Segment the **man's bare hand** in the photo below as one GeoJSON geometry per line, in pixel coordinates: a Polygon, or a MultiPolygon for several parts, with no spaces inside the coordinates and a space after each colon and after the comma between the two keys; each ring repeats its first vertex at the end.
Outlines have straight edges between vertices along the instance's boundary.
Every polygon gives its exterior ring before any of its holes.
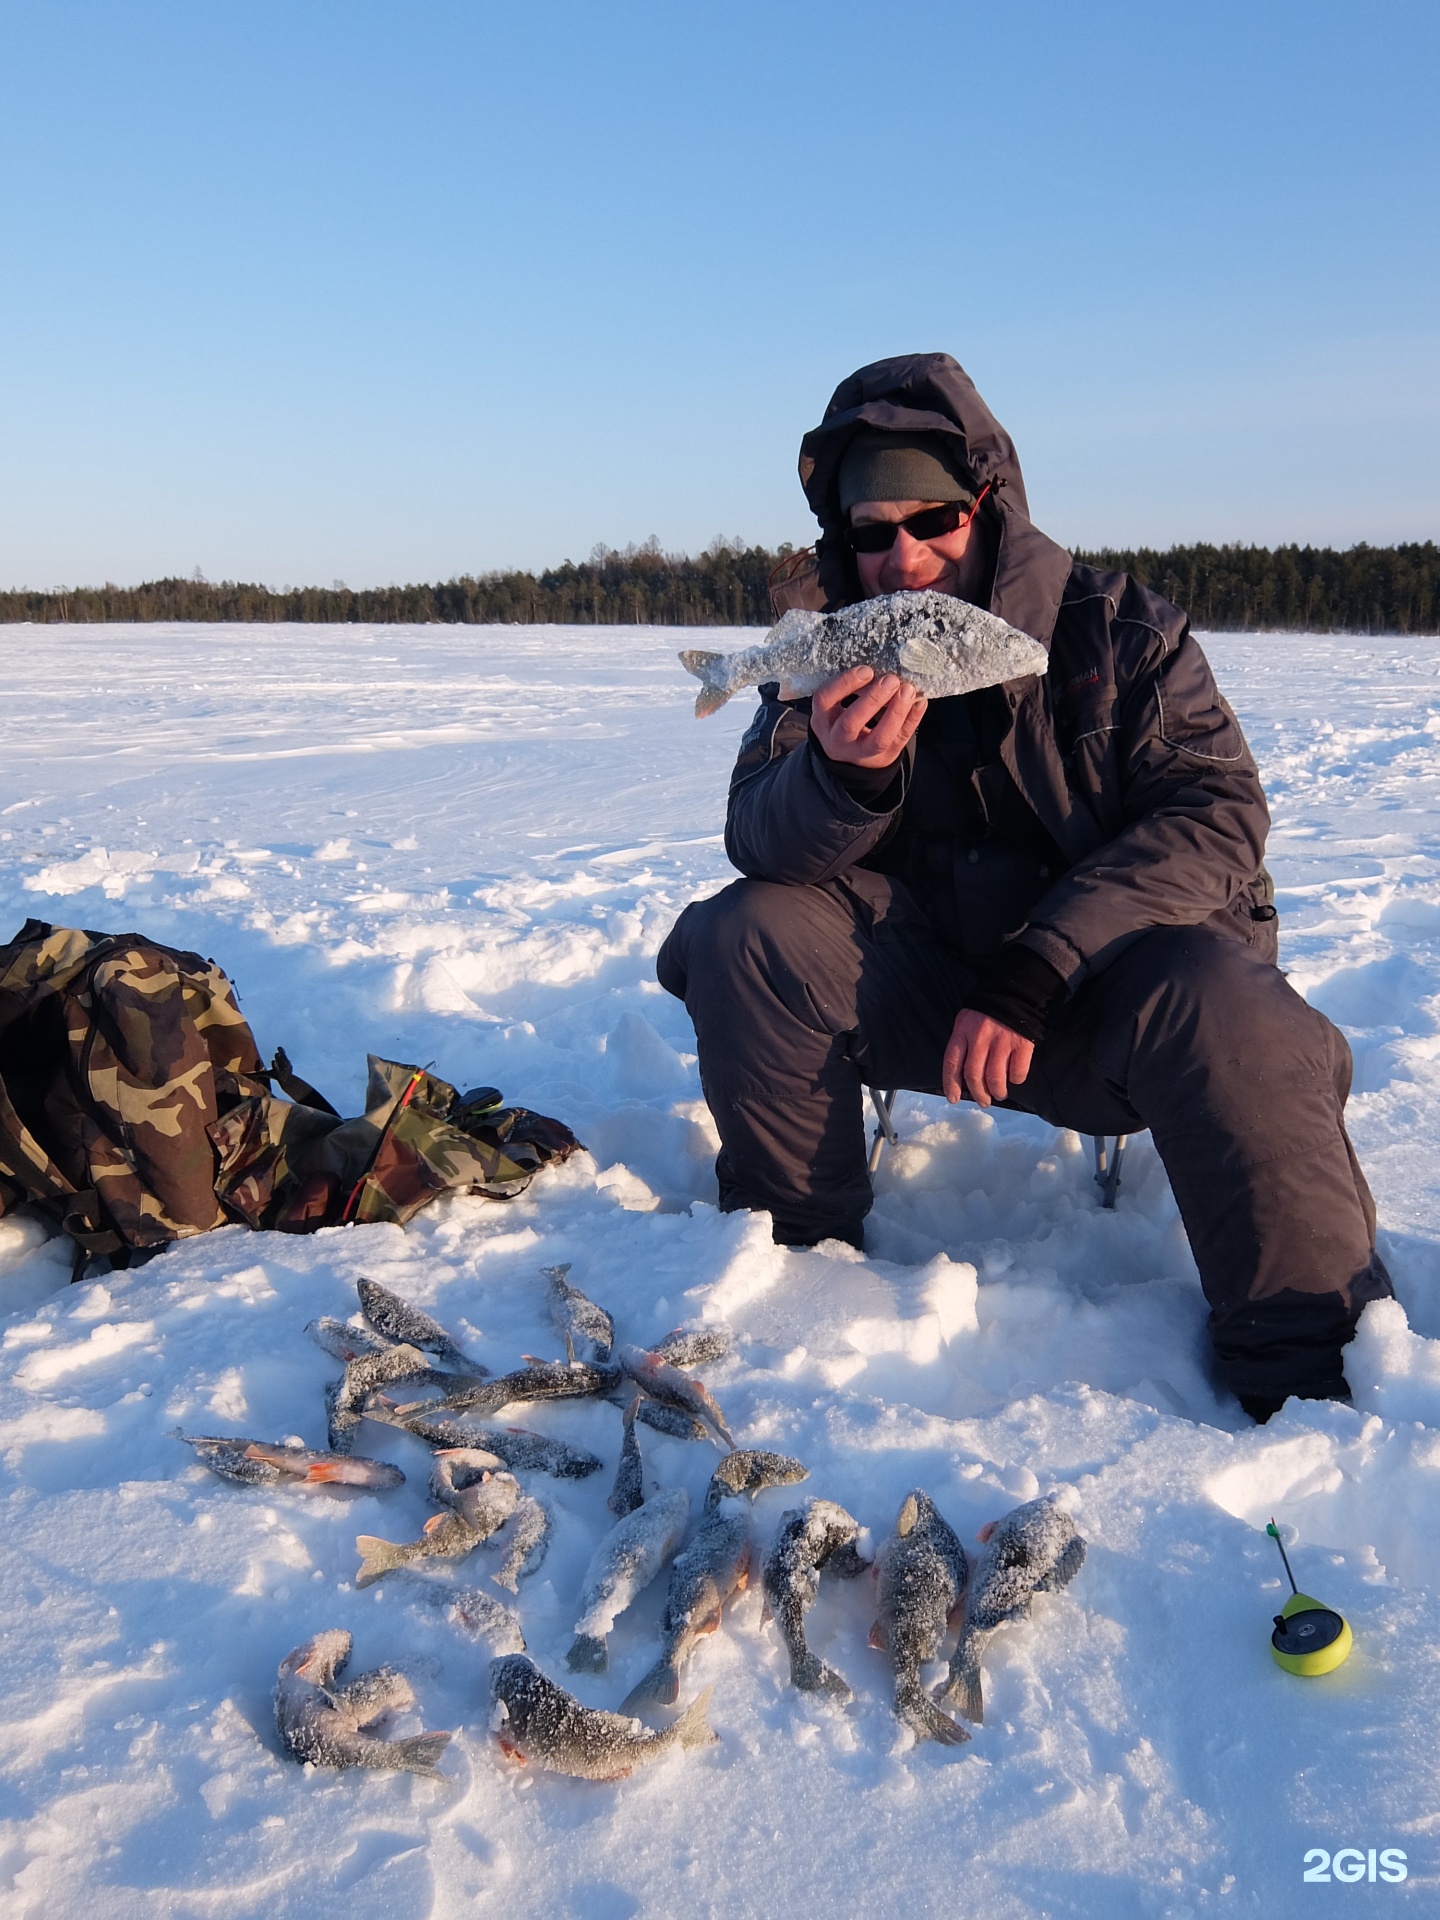
{"type": "Polygon", "coordinates": [[[1011,1088],[1025,1082],[1034,1055],[1034,1044],[990,1017],[966,1008],[957,1015],[942,1063],[942,1089],[952,1105],[962,1098],[962,1086],[981,1107],[1006,1098],[1011,1088]]]}
{"type": "Polygon", "coordinates": [[[857,666],[836,676],[817,691],[812,698],[811,729],[826,755],[832,760],[881,770],[897,762],[915,731],[927,707],[927,699],[912,686],[891,673],[876,678],[870,666],[857,666]]]}

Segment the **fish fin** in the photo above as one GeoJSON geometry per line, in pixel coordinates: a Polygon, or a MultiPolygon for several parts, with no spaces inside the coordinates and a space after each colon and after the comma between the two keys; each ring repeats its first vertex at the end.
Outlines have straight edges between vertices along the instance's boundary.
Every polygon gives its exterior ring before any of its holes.
{"type": "Polygon", "coordinates": [[[527,1763],[527,1757],[524,1751],[502,1735],[497,1735],[497,1741],[504,1755],[515,1764],[523,1766],[527,1763]]]}
{"type": "Polygon", "coordinates": [[[792,1657],[791,1670],[792,1683],[801,1691],[826,1693],[847,1702],[852,1696],[852,1689],[842,1676],[808,1650],[803,1659],[797,1660],[792,1657]]]}
{"type": "Polygon", "coordinates": [[[687,1749],[718,1743],[718,1737],[708,1723],[706,1714],[713,1689],[707,1686],[692,1701],[674,1724],[673,1731],[678,1744],[687,1749]]]}
{"type": "Polygon", "coordinates": [[[976,1534],[976,1540],[983,1544],[988,1542],[999,1524],[999,1521],[992,1521],[981,1527],[976,1534]]]}
{"type": "Polygon", "coordinates": [[[744,1557],[738,1569],[733,1590],[738,1593],[748,1590],[751,1578],[752,1568],[753,1548],[747,1544],[744,1557]]]}
{"type": "Polygon", "coordinates": [[[423,1524],[422,1533],[427,1537],[433,1535],[437,1529],[444,1525],[450,1515],[443,1513],[434,1515],[423,1524]]]}
{"type": "Polygon", "coordinates": [[[947,1612],[946,1621],[947,1627],[956,1628],[962,1623],[966,1608],[966,1596],[964,1591],[947,1612]]]}
{"type": "Polygon", "coordinates": [[[952,1660],[949,1677],[938,1697],[943,1704],[954,1708],[967,1719],[977,1725],[983,1724],[983,1698],[978,1658],[968,1654],[962,1661],[952,1660]]]}
{"type": "Polygon", "coordinates": [[[566,1656],[567,1667],[573,1672],[604,1672],[608,1665],[608,1653],[605,1638],[578,1632],[566,1656]]]}
{"type": "Polygon", "coordinates": [[[707,1636],[716,1632],[722,1624],[722,1609],[718,1606],[713,1615],[697,1626],[694,1630],[697,1636],[707,1636]]]}
{"type": "Polygon", "coordinates": [[[730,692],[724,685],[727,655],[718,652],[697,649],[682,651],[679,655],[680,661],[687,671],[702,681],[701,691],[696,695],[695,716],[701,718],[708,717],[726,704],[731,696],[730,692]]]}
{"type": "Polygon", "coordinates": [[[922,1691],[917,1684],[914,1689],[896,1697],[896,1715],[912,1728],[918,1739],[933,1739],[943,1745],[955,1746],[970,1740],[972,1736],[922,1691]]]}
{"type": "Polygon", "coordinates": [[[1065,1547],[1051,1572],[1041,1584],[1041,1590],[1055,1592],[1060,1590],[1070,1582],[1081,1569],[1086,1555],[1086,1542],[1077,1534],[1065,1547]]]}
{"type": "Polygon", "coordinates": [[[307,1483],[327,1483],[344,1482],[350,1469],[337,1462],[315,1462],[310,1465],[303,1477],[307,1483]]]}
{"type": "Polygon", "coordinates": [[[438,1761],[453,1736],[449,1731],[424,1733],[389,1743],[399,1769],[407,1770],[426,1777],[443,1778],[438,1769],[438,1761]]]}
{"type": "Polygon", "coordinates": [[[872,1649],[884,1651],[888,1650],[888,1638],[882,1621],[877,1618],[869,1632],[867,1643],[872,1649]]]}
{"type": "Polygon", "coordinates": [[[362,1557],[360,1566],[355,1577],[356,1588],[369,1586],[386,1572],[403,1563],[404,1551],[399,1545],[377,1537],[362,1534],[356,1537],[356,1548],[362,1557]]]}
{"type": "Polygon", "coordinates": [[[896,1528],[897,1535],[902,1538],[906,1537],[914,1527],[919,1517],[918,1503],[913,1493],[906,1498],[897,1519],[896,1528]]]}
{"type": "Polygon", "coordinates": [[[639,1706],[653,1703],[671,1707],[678,1698],[679,1676],[669,1655],[663,1655],[632,1689],[621,1704],[619,1711],[623,1714],[633,1714],[639,1706]]]}

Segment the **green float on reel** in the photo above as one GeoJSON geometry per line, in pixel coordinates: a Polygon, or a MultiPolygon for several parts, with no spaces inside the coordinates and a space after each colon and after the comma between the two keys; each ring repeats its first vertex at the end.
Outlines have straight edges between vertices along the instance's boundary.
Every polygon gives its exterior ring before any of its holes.
{"type": "Polygon", "coordinates": [[[1265,1530],[1277,1543],[1293,1593],[1275,1619],[1271,1642],[1274,1660],[1286,1671],[1302,1676],[1313,1677],[1332,1672],[1346,1660],[1354,1643],[1349,1623],[1338,1613],[1298,1589],[1273,1517],[1265,1530]]]}

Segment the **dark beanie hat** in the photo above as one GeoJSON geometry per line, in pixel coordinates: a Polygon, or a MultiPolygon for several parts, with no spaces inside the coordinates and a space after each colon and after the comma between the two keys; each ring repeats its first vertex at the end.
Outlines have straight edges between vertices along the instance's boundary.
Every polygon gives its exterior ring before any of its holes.
{"type": "Polygon", "coordinates": [[[952,450],[945,435],[896,433],[866,427],[857,431],[847,446],[841,460],[838,479],[840,506],[847,513],[857,502],[909,500],[971,504],[979,491],[960,457],[958,447],[952,450]]]}

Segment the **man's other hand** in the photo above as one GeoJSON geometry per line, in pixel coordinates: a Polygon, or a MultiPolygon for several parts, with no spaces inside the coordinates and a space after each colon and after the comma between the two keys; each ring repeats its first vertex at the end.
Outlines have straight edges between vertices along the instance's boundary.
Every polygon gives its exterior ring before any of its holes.
{"type": "Polygon", "coordinates": [[[890,673],[876,678],[872,667],[861,665],[841,673],[817,690],[812,699],[811,730],[830,760],[881,770],[896,763],[916,730],[928,704],[913,686],[890,673]]]}
{"type": "Polygon", "coordinates": [[[1006,1098],[1012,1086],[1019,1086],[1027,1077],[1034,1054],[1034,1044],[987,1015],[964,1008],[956,1018],[942,1063],[942,1089],[952,1105],[961,1099],[965,1090],[981,1107],[1006,1098]]]}

